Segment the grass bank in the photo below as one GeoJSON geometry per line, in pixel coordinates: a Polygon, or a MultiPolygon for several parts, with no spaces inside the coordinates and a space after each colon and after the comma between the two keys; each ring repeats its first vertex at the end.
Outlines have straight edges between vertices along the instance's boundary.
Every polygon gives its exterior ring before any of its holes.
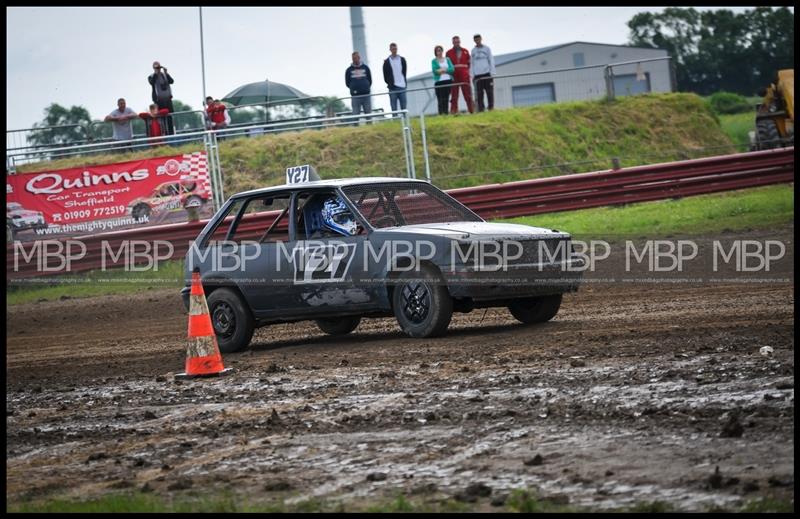
{"type": "MultiPolygon", "coordinates": [[[[663,237],[676,234],[689,235],[768,228],[793,222],[793,186],[784,184],[744,190],[696,196],[680,199],[641,203],[618,207],[607,207],[516,218],[506,221],[567,231],[578,237],[596,237],[620,235],[663,237]]],[[[56,283],[43,279],[7,288],[7,305],[58,299],[62,297],[86,297],[110,294],[121,294],[156,288],[172,288],[177,290],[183,286],[183,262],[177,260],[159,264],[159,271],[127,272],[119,270],[97,271],[75,276],[56,283]]]]}
{"type": "MultiPolygon", "coordinates": [[[[666,161],[727,153],[735,150],[705,100],[693,94],[671,93],[619,98],[613,101],[590,101],[558,103],[472,114],[426,117],[427,139],[432,178],[439,187],[451,188],[606,169],[611,167],[611,157],[618,157],[622,166],[666,161]]],[[[401,126],[398,120],[362,126],[296,131],[259,137],[230,139],[220,142],[220,156],[226,194],[282,183],[286,166],[306,163],[313,164],[323,178],[366,176],[406,176],[401,126]]],[[[101,164],[196,150],[199,145],[191,144],[179,147],[152,149],[137,153],[79,157],[20,167],[20,172],[101,164]]],[[[417,176],[421,178],[424,174],[419,117],[411,122],[417,176]]]]}
{"type": "Polygon", "coordinates": [[[722,131],[729,137],[731,141],[739,145],[739,151],[747,151],[749,147],[749,137],[748,132],[755,130],[755,109],[752,113],[744,113],[725,115],[720,115],[719,119],[722,131]]]}

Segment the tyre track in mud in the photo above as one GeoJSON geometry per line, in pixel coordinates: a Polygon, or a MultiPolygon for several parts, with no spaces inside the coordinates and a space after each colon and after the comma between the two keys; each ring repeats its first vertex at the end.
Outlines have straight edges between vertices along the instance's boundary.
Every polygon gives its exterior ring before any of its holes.
{"type": "MultiPolygon", "coordinates": [[[[256,331],[248,355],[257,354],[255,359],[267,361],[276,356],[284,360],[289,356],[299,366],[320,364],[320,355],[345,354],[353,356],[349,361],[372,363],[382,356],[387,362],[408,361],[422,354],[430,357],[485,353],[487,349],[528,343],[532,336],[538,345],[553,340],[556,347],[573,345],[578,338],[587,343],[633,340],[653,334],[704,333],[715,329],[785,324],[793,311],[793,291],[784,285],[747,287],[744,295],[740,286],[646,288],[593,288],[565,296],[561,311],[552,322],[529,329],[517,323],[506,309],[477,310],[469,314],[455,314],[447,337],[437,339],[411,339],[404,336],[393,319],[365,319],[354,333],[344,338],[327,337],[311,322],[268,326],[256,331]],[[297,359],[297,347],[301,348],[303,354],[297,359]]],[[[14,388],[38,381],[77,382],[98,377],[121,376],[153,376],[182,368],[185,349],[186,314],[175,291],[157,291],[129,296],[107,296],[83,300],[78,299],[16,306],[7,309],[7,387],[14,388]]],[[[237,361],[244,354],[230,354],[225,357],[237,361]]]]}

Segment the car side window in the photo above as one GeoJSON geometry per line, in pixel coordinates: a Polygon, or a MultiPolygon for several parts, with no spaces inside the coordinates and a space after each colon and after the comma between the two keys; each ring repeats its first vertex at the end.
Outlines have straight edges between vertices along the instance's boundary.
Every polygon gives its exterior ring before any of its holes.
{"type": "Polygon", "coordinates": [[[262,243],[273,242],[283,242],[288,241],[288,215],[290,199],[290,193],[285,193],[274,195],[257,197],[248,199],[244,208],[244,212],[236,228],[231,240],[236,242],[255,241],[262,243]]]}
{"type": "Polygon", "coordinates": [[[207,241],[208,244],[218,243],[225,241],[233,223],[235,220],[244,203],[244,200],[236,200],[231,206],[224,216],[211,233],[207,241]]]}

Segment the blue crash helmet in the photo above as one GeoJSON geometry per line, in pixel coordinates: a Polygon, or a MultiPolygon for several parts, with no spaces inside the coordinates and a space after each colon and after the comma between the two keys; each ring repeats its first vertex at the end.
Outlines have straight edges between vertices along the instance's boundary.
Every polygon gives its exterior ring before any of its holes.
{"type": "Polygon", "coordinates": [[[329,197],[322,199],[317,197],[308,202],[304,207],[304,218],[307,237],[311,237],[315,232],[325,229],[347,236],[353,235],[357,233],[357,224],[354,219],[351,211],[339,197],[329,197]]]}

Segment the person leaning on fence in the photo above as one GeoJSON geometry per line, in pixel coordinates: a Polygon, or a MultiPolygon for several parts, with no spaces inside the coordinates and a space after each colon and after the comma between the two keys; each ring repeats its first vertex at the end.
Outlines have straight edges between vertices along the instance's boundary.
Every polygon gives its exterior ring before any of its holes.
{"type": "Polygon", "coordinates": [[[450,95],[451,86],[453,82],[454,66],[450,59],[443,55],[443,48],[440,44],[434,48],[435,57],[432,61],[432,70],[434,79],[434,83],[438,106],[438,114],[443,115],[448,113],[448,103],[450,95]]]}
{"type": "Polygon", "coordinates": [[[352,64],[346,69],[345,76],[345,83],[350,91],[353,115],[357,115],[361,113],[362,109],[365,114],[371,114],[371,99],[370,97],[372,81],[371,72],[369,68],[366,64],[361,62],[360,54],[357,51],[352,53],[352,64]]]}
{"type": "MultiPolygon", "coordinates": [[[[174,83],[173,79],[168,73],[166,67],[162,67],[158,61],[154,61],[153,66],[154,73],[147,77],[152,89],[152,101],[157,104],[159,109],[167,109],[170,114],[174,112],[172,99],[173,97],[170,85],[174,83]]],[[[167,120],[166,134],[171,135],[175,133],[171,116],[167,120]]]]}
{"type": "Polygon", "coordinates": [[[474,112],[470,80],[470,54],[466,49],[460,48],[460,36],[453,36],[452,41],[454,47],[447,51],[446,55],[454,65],[455,70],[454,75],[454,84],[451,89],[451,104],[450,109],[451,113],[458,113],[458,101],[459,85],[470,113],[474,112]]]}
{"type": "Polygon", "coordinates": [[[482,38],[480,34],[475,34],[473,38],[476,46],[471,50],[471,68],[473,79],[476,85],[476,92],[478,112],[484,111],[484,98],[483,93],[485,92],[488,99],[488,110],[493,110],[494,106],[493,77],[496,73],[495,64],[491,49],[487,46],[482,44],[482,38]]]}
{"type": "Polygon", "coordinates": [[[230,124],[231,120],[226,107],[220,100],[216,100],[209,96],[206,99],[207,108],[206,106],[207,126],[209,130],[217,130],[225,128],[230,124]]]}
{"type": "MultiPolygon", "coordinates": [[[[169,113],[168,109],[164,108],[159,109],[157,104],[154,103],[149,106],[149,112],[143,112],[137,116],[145,121],[146,134],[148,138],[158,137],[166,135],[166,120],[168,117],[169,113]]],[[[150,146],[158,146],[163,144],[163,139],[155,139],[150,141],[150,146]]]]}
{"type": "Polygon", "coordinates": [[[390,56],[383,62],[383,75],[389,91],[390,101],[392,111],[396,111],[399,100],[401,110],[406,110],[406,91],[407,83],[406,78],[407,66],[405,58],[397,54],[397,43],[390,43],[390,56]]]}
{"type": "MultiPolygon", "coordinates": [[[[119,98],[117,102],[117,108],[105,117],[104,122],[112,122],[112,139],[115,141],[128,141],[133,139],[132,119],[136,119],[137,115],[134,110],[126,106],[126,102],[124,98],[119,98]]],[[[114,148],[120,151],[125,151],[125,149],[130,147],[130,144],[121,147],[117,146],[114,148]]]]}

